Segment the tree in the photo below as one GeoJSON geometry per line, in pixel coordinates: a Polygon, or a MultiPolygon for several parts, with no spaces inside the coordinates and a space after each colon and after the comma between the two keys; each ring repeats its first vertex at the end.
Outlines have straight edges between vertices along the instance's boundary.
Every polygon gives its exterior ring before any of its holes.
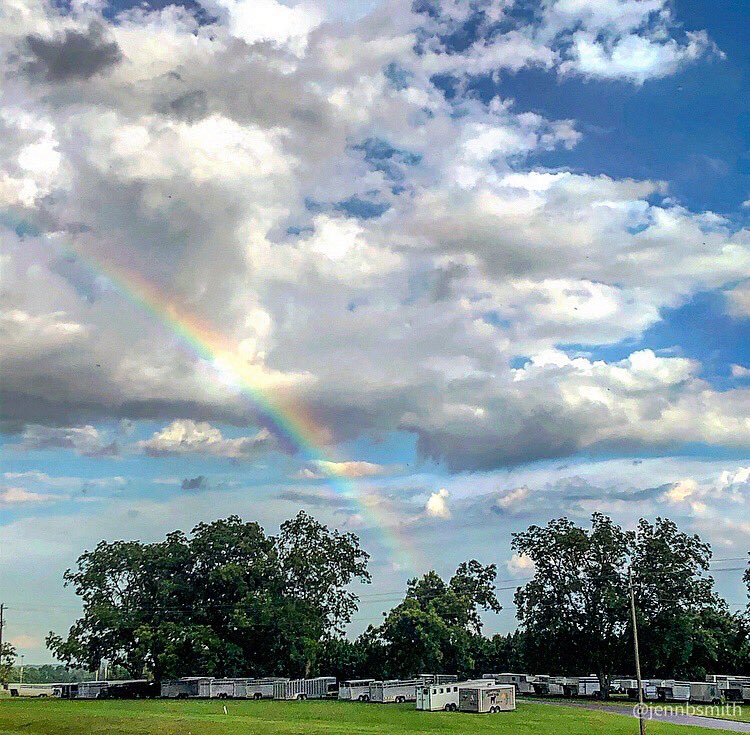
{"type": "Polygon", "coordinates": [[[565,518],[551,521],[546,527],[531,526],[524,532],[513,534],[512,549],[534,561],[535,572],[531,581],[515,592],[517,615],[527,642],[526,651],[528,662],[534,668],[569,673],[596,673],[603,693],[608,693],[611,677],[623,660],[623,636],[627,620],[628,600],[625,569],[633,534],[624,531],[603,514],[595,513],[592,517],[590,530],[580,528],[565,518]]]}
{"type": "Polygon", "coordinates": [[[657,518],[653,524],[642,518],[639,522],[632,549],[632,564],[643,668],[651,675],[687,678],[701,678],[716,668],[735,632],[735,624],[725,602],[714,592],[714,580],[708,573],[712,554],[711,547],[697,536],[681,532],[672,520],[657,518]]]}
{"type": "Polygon", "coordinates": [[[390,675],[407,676],[426,671],[467,673],[475,667],[471,656],[473,637],[479,635],[481,630],[480,609],[498,612],[501,608],[495,593],[496,566],[492,565],[485,566],[473,560],[460,565],[447,584],[434,570],[420,578],[409,580],[404,601],[391,610],[377,634],[385,649],[386,667],[390,675]]]}
{"type": "Polygon", "coordinates": [[[65,583],[73,586],[83,602],[83,616],[73,624],[66,638],[50,633],[46,643],[61,661],[94,671],[102,659],[124,667],[134,677],[148,672],[158,678],[192,674],[233,675],[301,675],[312,671],[321,643],[351,619],[358,597],[344,588],[356,579],[368,583],[367,554],[361,550],[356,535],[333,532],[303,512],[281,526],[279,537],[267,536],[257,523],[246,523],[236,516],[195,527],[189,536],[180,531],[169,534],[164,541],[148,544],[132,541],[101,542],[94,550],[80,555],[76,569],[65,572],[65,583]]]}
{"type": "Polygon", "coordinates": [[[0,645],[0,684],[6,684],[10,681],[11,673],[12,673],[17,655],[16,650],[12,644],[5,642],[0,645]]]}

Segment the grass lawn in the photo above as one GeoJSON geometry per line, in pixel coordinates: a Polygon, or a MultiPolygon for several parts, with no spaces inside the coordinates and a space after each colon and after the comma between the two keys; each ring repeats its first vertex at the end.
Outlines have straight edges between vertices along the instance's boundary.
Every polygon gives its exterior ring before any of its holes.
{"type": "MultiPolygon", "coordinates": [[[[96,732],[111,735],[328,735],[407,735],[411,734],[464,735],[499,733],[505,735],[632,735],[637,732],[637,724],[632,718],[608,712],[521,702],[515,712],[486,715],[417,712],[412,705],[380,705],[315,701],[301,702],[274,702],[226,701],[228,715],[223,714],[223,703],[216,701],[79,701],[6,699],[0,702],[0,735],[89,735],[96,732]]],[[[649,726],[649,732],[664,735],[709,735],[718,731],[692,727],[681,727],[653,722],[649,726]]]]}

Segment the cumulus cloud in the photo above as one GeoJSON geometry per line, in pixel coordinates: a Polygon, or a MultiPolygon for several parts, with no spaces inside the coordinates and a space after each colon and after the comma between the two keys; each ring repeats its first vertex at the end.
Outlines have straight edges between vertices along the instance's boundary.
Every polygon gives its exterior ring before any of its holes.
{"type": "Polygon", "coordinates": [[[22,451],[44,451],[58,449],[66,449],[71,450],[83,456],[94,457],[113,457],[119,455],[120,451],[116,441],[108,442],[94,426],[54,427],[39,425],[28,425],[22,434],[20,443],[14,446],[22,451]]]}
{"type": "MultiPolygon", "coordinates": [[[[527,67],[642,83],[711,53],[711,41],[698,29],[683,33],[665,1],[542,2],[524,23],[499,4],[442,4],[432,13],[414,12],[404,3],[374,9],[345,25],[326,21],[313,4],[286,5],[272,0],[217,0],[206,6],[215,21],[202,23],[185,7],[130,9],[109,20],[92,7],[80,14],[22,0],[12,6],[0,34],[7,64],[7,101],[0,115],[0,202],[9,215],[3,220],[4,344],[0,397],[6,426],[21,434],[21,446],[69,448],[83,454],[116,451],[117,445],[90,434],[97,421],[157,419],[164,428],[134,448],[152,456],[196,454],[242,460],[277,446],[266,433],[231,438],[215,426],[263,425],[254,393],[280,411],[304,409],[321,445],[406,431],[417,437],[419,453],[457,471],[507,466],[571,453],[696,442],[746,446],[748,392],[716,393],[701,380],[698,364],[639,350],[625,360],[606,362],[562,351],[560,345],[596,346],[634,339],[700,290],[730,288],[750,270],[750,235],[717,214],[692,212],[666,197],[665,183],[541,169],[535,164],[544,152],[575,148],[584,134],[575,120],[547,118],[500,96],[484,101],[467,92],[466,80],[527,67]],[[122,274],[131,290],[147,289],[170,317],[211,338],[212,351],[188,352],[178,334],[139,311],[107,278],[111,268],[122,274]],[[477,36],[459,53],[445,39],[474,18],[477,36]],[[457,79],[452,95],[436,79],[442,76],[457,79]]],[[[374,477],[384,472],[361,461],[305,468],[311,478],[327,470],[353,477],[374,477]]]]}
{"type": "Polygon", "coordinates": [[[154,433],[150,439],[138,442],[137,447],[146,454],[152,456],[175,456],[196,454],[228,459],[240,460],[251,458],[271,443],[271,436],[267,429],[262,429],[253,435],[233,438],[225,438],[219,429],[206,422],[198,422],[188,420],[176,420],[161,430],[154,433]]]}
{"type": "Polygon", "coordinates": [[[426,515],[433,518],[442,519],[449,519],[451,516],[451,512],[448,506],[448,500],[450,493],[444,488],[443,488],[431,494],[426,503],[425,508],[426,515]]]}

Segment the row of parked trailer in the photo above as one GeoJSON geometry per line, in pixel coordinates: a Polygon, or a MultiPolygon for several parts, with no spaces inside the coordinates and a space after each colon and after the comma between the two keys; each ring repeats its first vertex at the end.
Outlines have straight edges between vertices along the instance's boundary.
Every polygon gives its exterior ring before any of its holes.
{"type": "Polygon", "coordinates": [[[156,682],[146,680],[104,681],[46,685],[9,685],[11,696],[53,696],[66,699],[112,699],[158,697],[170,699],[257,699],[296,700],[335,698],[341,700],[380,703],[384,704],[414,702],[418,710],[431,711],[435,710],[492,713],[515,709],[515,687],[511,684],[498,684],[493,680],[487,679],[459,682],[456,675],[422,674],[407,680],[383,680],[366,679],[343,681],[340,686],[334,677],[319,677],[307,679],[269,678],[258,679],[244,678],[187,677],[176,680],[156,682]]]}
{"type": "MultiPolygon", "coordinates": [[[[485,705],[496,711],[515,708],[515,696],[603,698],[600,684],[596,676],[571,677],[512,673],[488,673],[480,679],[458,682],[456,675],[421,674],[412,679],[402,680],[361,679],[338,682],[334,677],[318,677],[310,679],[186,677],[176,680],[158,682],[146,680],[96,681],[67,684],[9,684],[11,696],[43,697],[50,696],[68,699],[127,699],[159,697],[177,699],[201,698],[210,699],[261,699],[294,700],[334,698],[344,701],[387,703],[415,702],[418,710],[462,710],[461,698],[466,699],[462,711],[484,711],[485,705]]],[[[728,675],[710,675],[702,682],[667,679],[645,679],[641,681],[644,700],[712,704],[729,701],[750,703],[750,676],[728,675]]],[[[626,696],[634,700],[638,698],[638,681],[630,678],[614,678],[609,694],[626,696]]]]}
{"type": "MultiPolygon", "coordinates": [[[[643,699],[653,701],[687,702],[705,704],[717,704],[723,701],[745,702],[750,704],[750,677],[734,675],[708,675],[705,681],[683,681],[672,679],[642,679],[643,699]]],[[[597,677],[593,676],[572,677],[510,673],[484,674],[484,678],[500,683],[512,684],[520,695],[544,697],[563,697],[568,698],[579,697],[602,698],[601,686],[597,677]]],[[[613,678],[609,695],[624,695],[634,700],[638,698],[638,684],[636,679],[628,678],[613,678]]]]}

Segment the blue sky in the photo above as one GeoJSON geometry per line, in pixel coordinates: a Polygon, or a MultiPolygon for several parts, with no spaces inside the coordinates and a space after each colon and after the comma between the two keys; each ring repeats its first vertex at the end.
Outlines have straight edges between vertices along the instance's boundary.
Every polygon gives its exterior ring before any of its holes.
{"type": "MultiPolygon", "coordinates": [[[[510,552],[510,533],[564,514],[581,523],[600,510],[632,528],[638,518],[665,515],[711,542],[721,569],[750,548],[750,121],[750,19],[744,3],[652,0],[453,2],[296,3],[273,0],[209,0],[187,4],[62,4],[22,0],[0,33],[6,72],[0,118],[0,213],[3,275],[0,518],[0,596],[10,607],[8,634],[28,661],[45,661],[44,634],[70,626],[78,603],[62,585],[62,572],[101,538],[157,539],[169,531],[236,512],[272,530],[302,507],[333,526],[359,533],[372,558],[374,579],[350,632],[378,620],[385,591],[397,598],[407,578],[433,567],[445,575],[468,557],[498,564],[498,579],[522,581],[531,568],[510,552]],[[307,455],[248,395],[248,385],[279,412],[302,416],[317,457],[307,455]],[[203,324],[207,343],[199,355],[159,308],[203,324]],[[327,479],[332,474],[350,481],[356,497],[341,496],[327,479]],[[162,305],[154,311],[138,305],[144,282],[162,305]],[[124,275],[125,289],[104,275],[112,266],[124,275]]],[[[735,610],[747,603],[739,571],[716,571],[717,586],[735,610]]],[[[503,590],[504,612],[486,620],[488,631],[513,629],[511,593],[503,590]]]]}

